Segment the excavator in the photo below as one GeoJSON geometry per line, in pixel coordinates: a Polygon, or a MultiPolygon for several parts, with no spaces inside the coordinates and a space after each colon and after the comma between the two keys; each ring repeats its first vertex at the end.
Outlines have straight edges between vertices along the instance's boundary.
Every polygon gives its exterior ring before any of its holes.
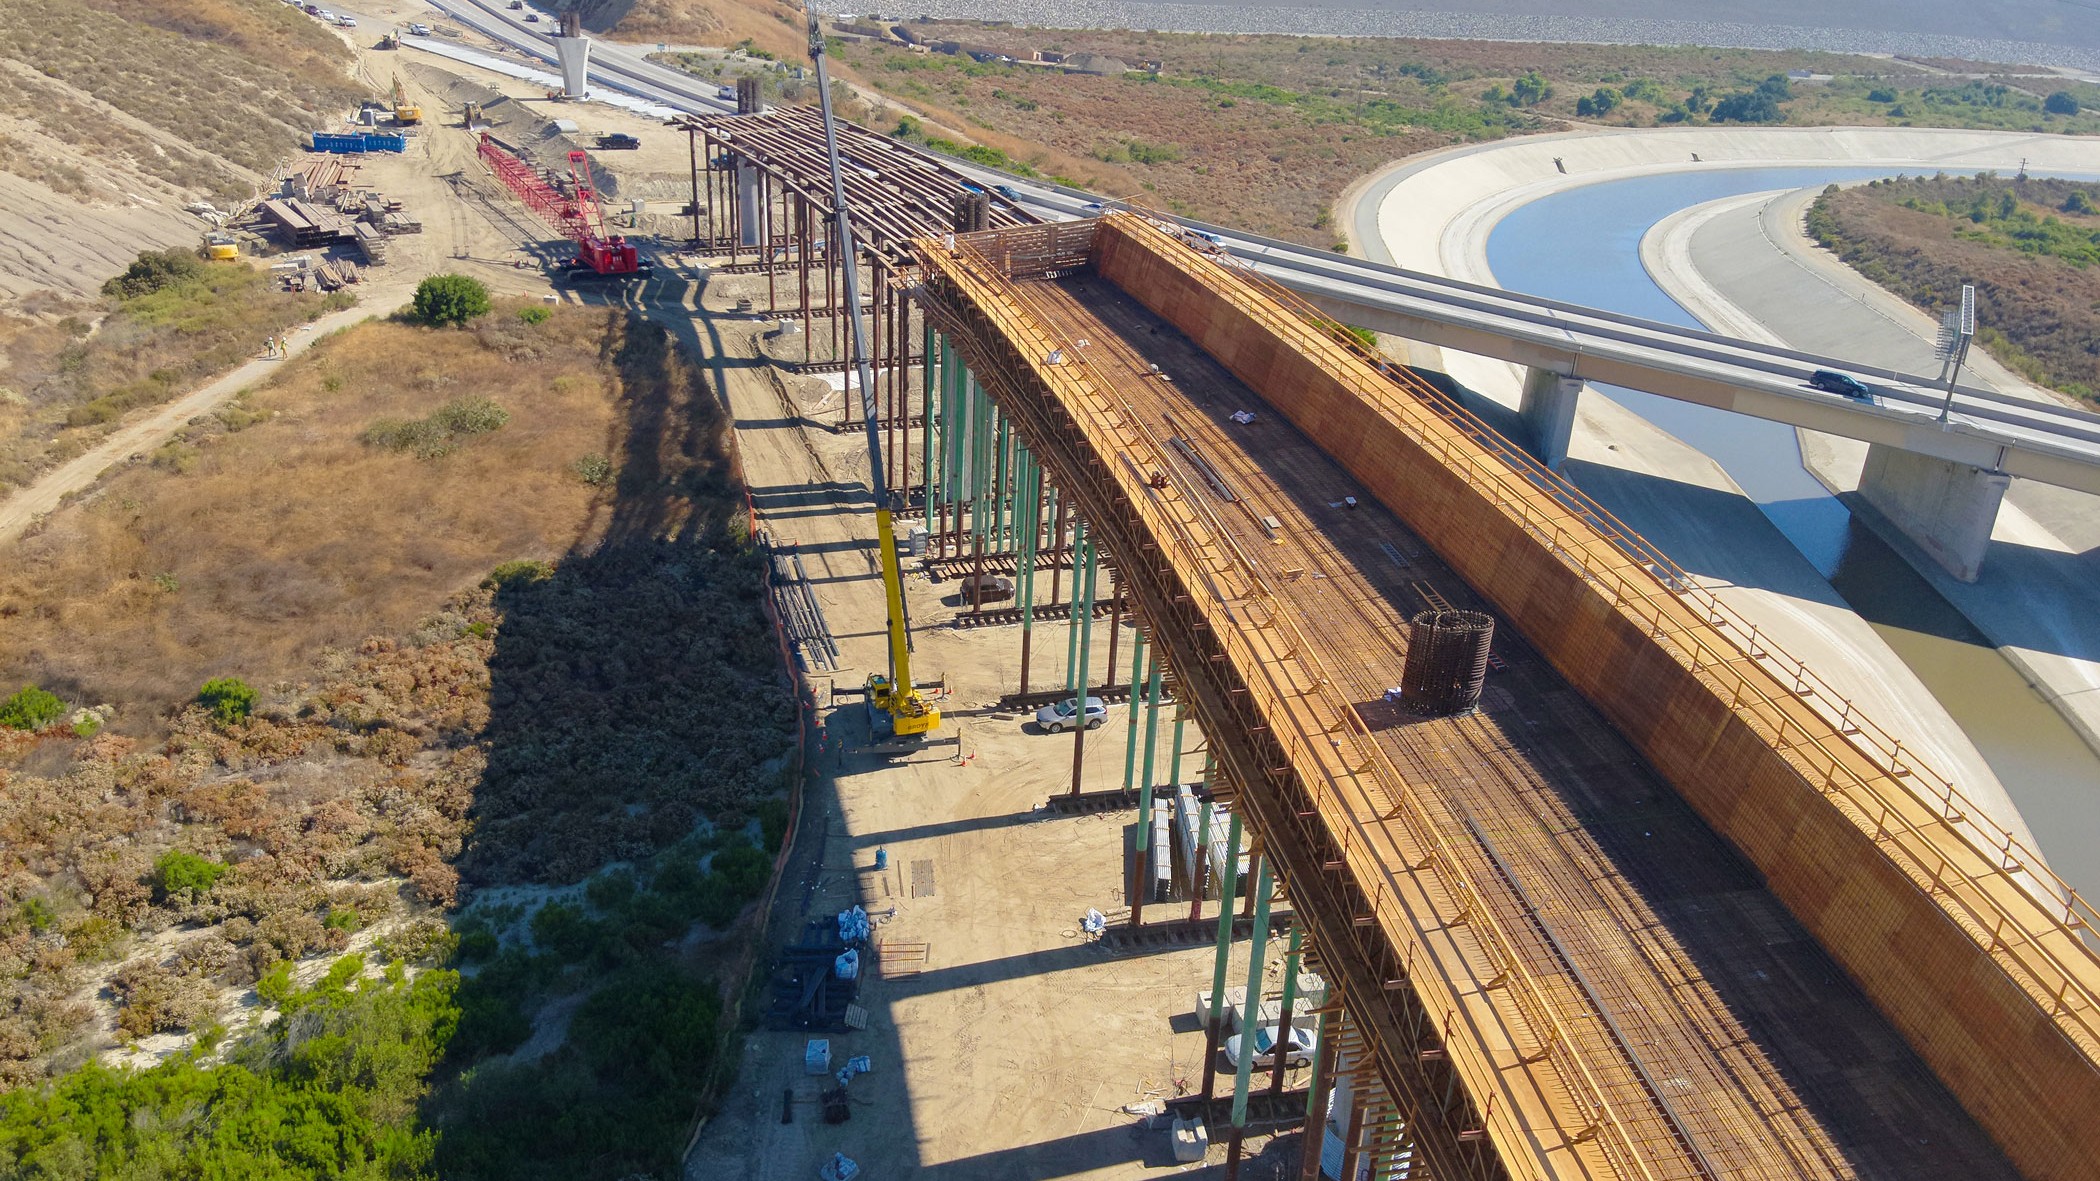
{"type": "Polygon", "coordinates": [[[870,482],[875,504],[876,529],[887,614],[888,672],[871,674],[866,683],[866,696],[872,720],[887,727],[899,740],[921,737],[938,728],[941,714],[932,699],[921,692],[911,677],[909,626],[903,593],[901,567],[884,472],[878,405],[862,320],[857,269],[850,261],[858,258],[850,218],[826,65],[824,40],[816,11],[808,10],[809,47],[816,74],[821,119],[830,174],[835,215],[834,235],[848,264],[842,267],[853,371],[858,381],[870,462],[870,482]]]}
{"type": "Polygon", "coordinates": [[[422,118],[422,111],[420,106],[410,102],[398,74],[393,79],[392,95],[394,120],[398,125],[407,126],[418,124],[422,118]]]}

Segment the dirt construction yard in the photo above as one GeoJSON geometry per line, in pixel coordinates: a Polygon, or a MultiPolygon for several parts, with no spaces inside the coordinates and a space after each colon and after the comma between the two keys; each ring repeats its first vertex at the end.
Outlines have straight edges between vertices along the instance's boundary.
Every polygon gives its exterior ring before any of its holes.
{"type": "MultiPolygon", "coordinates": [[[[1173,1163],[1166,1120],[1141,1114],[1152,1103],[1201,1088],[1205,1041],[1193,1009],[1212,972],[1212,947],[1110,950],[1080,929],[1089,906],[1117,921],[1128,916],[1120,880],[1123,843],[1135,809],[1068,817],[1043,809],[1048,796],[1070,788],[1074,735],[1046,736],[996,704],[1018,684],[1019,627],[952,628],[956,595],[907,558],[907,593],[916,630],[915,678],[922,683],[945,674],[952,692],[943,721],[963,742],[896,761],[859,751],[868,738],[857,686],[884,663],[882,598],[866,495],[863,437],[807,425],[799,416],[835,420],[839,395],[813,380],[752,364],[762,324],[718,314],[690,327],[732,403],[744,467],[763,526],[777,545],[797,547],[841,653],[836,706],[821,675],[815,693],[827,740],[807,785],[803,820],[773,914],[775,947],[859,901],[875,917],[875,937],[894,949],[887,971],[868,973],[859,998],[871,1014],[867,1031],[830,1035],[833,1065],[867,1054],[874,1070],[851,1083],[851,1120],[825,1125],[816,1098],[830,1080],[804,1073],[805,1033],[758,1030],[747,1036],[736,1084],[689,1154],[687,1178],[811,1179],[835,1150],[847,1153],[873,1178],[1120,1178],[1203,1171],[1206,1165],[1173,1163]]],[[[1121,787],[1128,728],[1126,707],[1113,705],[1107,725],[1086,736],[1084,788],[1121,787]]],[[[1068,636],[1063,621],[1036,625],[1031,687],[1062,685],[1068,636]]],[[[1296,1135],[1250,1138],[1242,1177],[1294,1177],[1296,1135]]],[[[726,275],[705,288],[706,307],[733,307],[739,295],[764,300],[763,278],[726,275]]],[[[1201,774],[1201,739],[1191,724],[1184,740],[1183,778],[1201,774]]],[[[1096,625],[1091,680],[1101,681],[1109,628],[1096,625]]],[[[1268,986],[1281,988],[1281,940],[1271,940],[1268,986]]],[[[1186,902],[1149,908],[1147,922],[1187,916],[1186,902]]],[[[1230,984],[1246,983],[1245,943],[1229,967],[1230,984]]],[[[1163,780],[1172,732],[1163,710],[1159,736],[1163,780]]],[[[1131,630],[1124,628],[1116,682],[1127,678],[1131,630]]]]}

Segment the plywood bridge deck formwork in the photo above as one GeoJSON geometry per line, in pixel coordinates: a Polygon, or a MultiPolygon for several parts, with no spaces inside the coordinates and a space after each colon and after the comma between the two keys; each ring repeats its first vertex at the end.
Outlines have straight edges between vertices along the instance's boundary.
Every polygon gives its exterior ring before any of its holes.
{"type": "Polygon", "coordinates": [[[1431,1176],[1721,1178],[2090,1176],[2100,1101],[2093,1061],[2094,964],[2060,884],[1803,670],[1726,616],[1662,558],[1423,390],[1397,384],[1310,319],[1139,217],[922,242],[925,305],[1112,553],[1258,836],[1283,874],[1431,1176]],[[1477,717],[1404,720],[1379,699],[1400,677],[1406,616],[1443,602],[1490,607],[1502,618],[1501,663],[1477,717]]]}

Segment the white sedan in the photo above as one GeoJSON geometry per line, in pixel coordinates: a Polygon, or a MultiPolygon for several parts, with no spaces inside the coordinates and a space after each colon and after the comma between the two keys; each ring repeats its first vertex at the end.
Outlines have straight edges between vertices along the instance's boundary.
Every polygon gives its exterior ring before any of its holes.
{"type": "MultiPolygon", "coordinates": [[[[1293,1069],[1311,1066],[1316,1046],[1313,1031],[1294,1025],[1289,1032],[1289,1047],[1286,1059],[1287,1067],[1293,1069]]],[[[1271,1069],[1275,1064],[1278,1027],[1271,1026],[1257,1029],[1254,1041],[1255,1054],[1253,1066],[1258,1069],[1271,1069]]],[[[1223,1050],[1228,1066],[1237,1070],[1244,1035],[1235,1034],[1226,1039],[1223,1050]]]]}

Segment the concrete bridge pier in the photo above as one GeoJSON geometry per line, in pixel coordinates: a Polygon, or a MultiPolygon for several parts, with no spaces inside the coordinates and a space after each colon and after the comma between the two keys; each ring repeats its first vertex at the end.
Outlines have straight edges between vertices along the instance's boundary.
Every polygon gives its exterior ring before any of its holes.
{"type": "Polygon", "coordinates": [[[1999,508],[2011,478],[2005,472],[1943,459],[1874,443],[1869,448],[1859,487],[1859,496],[1963,583],[1977,581],[1999,508]]]}
{"type": "Polygon", "coordinates": [[[1528,368],[1518,410],[1519,417],[1527,430],[1528,437],[1521,441],[1535,458],[1550,469],[1558,470],[1568,453],[1578,401],[1585,384],[1582,379],[1561,374],[1553,370],[1534,366],[1528,368]]]}

